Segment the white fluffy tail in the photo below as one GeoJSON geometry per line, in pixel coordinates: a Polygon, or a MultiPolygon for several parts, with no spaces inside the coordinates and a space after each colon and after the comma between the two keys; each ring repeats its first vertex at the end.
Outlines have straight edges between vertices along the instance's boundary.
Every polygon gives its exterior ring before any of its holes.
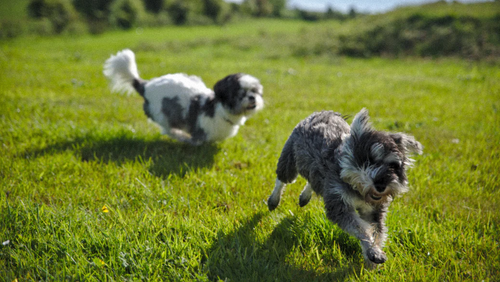
{"type": "Polygon", "coordinates": [[[105,63],[103,72],[105,76],[109,79],[110,83],[111,90],[115,92],[121,92],[130,93],[134,92],[133,83],[135,79],[140,79],[138,72],[137,66],[135,60],[135,56],[133,52],[129,49],[125,49],[107,59],[105,63]]]}

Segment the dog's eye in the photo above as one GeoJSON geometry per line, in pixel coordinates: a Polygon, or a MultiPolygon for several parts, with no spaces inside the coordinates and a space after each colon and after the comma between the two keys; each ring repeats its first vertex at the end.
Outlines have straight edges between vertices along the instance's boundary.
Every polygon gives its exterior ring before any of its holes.
{"type": "Polygon", "coordinates": [[[250,89],[250,91],[254,93],[258,93],[258,88],[254,88],[256,87],[250,89]]]}

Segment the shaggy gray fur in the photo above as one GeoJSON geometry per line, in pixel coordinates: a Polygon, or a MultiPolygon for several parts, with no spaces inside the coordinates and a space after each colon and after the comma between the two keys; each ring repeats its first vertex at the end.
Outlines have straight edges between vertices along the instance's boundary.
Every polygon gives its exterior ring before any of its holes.
{"type": "Polygon", "coordinates": [[[351,127],[340,114],[328,111],[314,113],[297,125],[285,144],[278,162],[276,185],[272,194],[268,200],[268,207],[272,212],[278,205],[286,184],[294,182],[299,173],[308,181],[298,201],[301,207],[309,202],[313,191],[323,197],[327,217],[345,231],[360,240],[366,262],[370,266],[385,262],[387,258],[382,250],[386,237],[387,229],[384,223],[388,208],[394,197],[407,191],[406,169],[414,162],[408,157],[412,153],[422,153],[422,145],[411,136],[401,133],[389,133],[375,130],[371,127],[367,110],[363,109],[354,117],[351,127]]]}

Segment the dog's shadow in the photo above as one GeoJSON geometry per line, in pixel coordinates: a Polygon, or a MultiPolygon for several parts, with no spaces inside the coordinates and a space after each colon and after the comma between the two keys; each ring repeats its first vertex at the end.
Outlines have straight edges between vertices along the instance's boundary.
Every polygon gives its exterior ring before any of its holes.
{"type": "Polygon", "coordinates": [[[52,144],[40,149],[28,150],[22,156],[26,158],[33,158],[70,151],[83,162],[100,161],[98,162],[122,164],[133,161],[143,162],[149,164],[148,170],[154,175],[160,177],[167,177],[172,174],[184,176],[186,172],[200,168],[209,167],[213,165],[215,156],[219,150],[218,144],[206,144],[198,146],[194,146],[178,142],[162,137],[153,140],[149,140],[142,138],[137,138],[128,134],[118,134],[113,136],[101,137],[90,134],[85,136],[77,137],[64,141],[52,144]]]}
{"type": "MultiPolygon", "coordinates": [[[[263,242],[258,242],[255,237],[254,231],[258,226],[266,212],[259,212],[246,220],[244,224],[229,234],[224,234],[220,231],[202,261],[204,267],[208,271],[209,281],[278,281],[276,277],[281,277],[281,281],[342,281],[347,280],[358,271],[351,265],[344,265],[337,267],[332,267],[334,271],[318,271],[297,266],[289,263],[287,258],[290,252],[302,246],[301,238],[309,235],[295,216],[289,216],[281,220],[267,239],[263,242]],[[286,277],[282,276],[286,272],[286,277]]],[[[341,249],[351,258],[358,252],[358,244],[350,242],[345,244],[340,242],[341,249]]]]}

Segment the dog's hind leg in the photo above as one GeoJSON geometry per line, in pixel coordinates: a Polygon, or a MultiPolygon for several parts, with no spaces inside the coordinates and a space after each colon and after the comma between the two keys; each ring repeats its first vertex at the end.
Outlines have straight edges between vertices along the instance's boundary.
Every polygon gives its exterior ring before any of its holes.
{"type": "Polygon", "coordinates": [[[292,134],[286,142],[283,148],[278,162],[276,171],[277,177],[280,181],[287,184],[289,183],[293,183],[296,179],[298,175],[298,171],[294,149],[294,140],[296,139],[296,135],[292,134]]]}
{"type": "Polygon", "coordinates": [[[276,181],[274,189],[271,195],[269,196],[268,201],[268,207],[271,212],[273,210],[279,205],[281,197],[285,188],[286,184],[282,182],[278,179],[276,179],[276,181]]]}
{"type": "Polygon", "coordinates": [[[299,197],[299,203],[300,207],[303,207],[308,204],[312,196],[313,192],[313,190],[309,182],[307,182],[304,188],[299,197]]]}
{"type": "Polygon", "coordinates": [[[298,173],[295,161],[295,156],[293,150],[293,133],[285,144],[280,156],[277,167],[276,171],[277,175],[276,183],[273,191],[271,195],[268,199],[268,207],[270,211],[274,210],[278,206],[280,202],[281,196],[285,188],[286,184],[294,182],[298,175],[298,173]]]}

